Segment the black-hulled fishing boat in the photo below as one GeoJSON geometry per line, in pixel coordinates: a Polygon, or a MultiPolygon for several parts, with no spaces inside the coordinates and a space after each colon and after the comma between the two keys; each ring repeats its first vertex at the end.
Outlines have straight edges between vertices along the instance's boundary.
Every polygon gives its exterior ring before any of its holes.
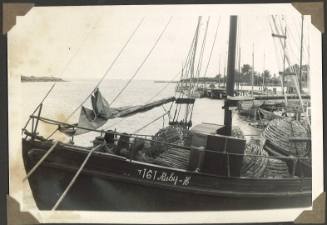
{"type": "MultiPolygon", "coordinates": [[[[28,181],[38,208],[42,210],[58,209],[63,210],[103,210],[136,211],[234,210],[245,209],[258,209],[311,206],[311,151],[305,148],[298,156],[295,145],[290,145],[293,151],[284,151],[274,148],[278,143],[273,143],[274,138],[261,144],[247,143],[242,136],[233,134],[231,108],[237,106],[232,98],[227,98],[224,105],[225,115],[224,125],[208,124],[201,124],[193,126],[186,115],[180,122],[174,118],[168,127],[162,128],[155,136],[122,133],[112,130],[99,130],[94,128],[104,123],[108,118],[141,112],[150,108],[172,101],[177,105],[182,105],[191,110],[195,98],[179,97],[143,106],[116,109],[108,114],[106,101],[97,89],[92,96],[92,110],[82,107],[79,124],[70,124],[41,117],[42,103],[38,108],[38,113],[30,117],[32,124],[31,132],[24,128],[23,148],[22,152],[28,181]],[[99,136],[93,142],[93,147],[84,147],[69,143],[65,143],[40,136],[37,132],[38,123],[42,122],[55,125],[59,130],[71,136],[88,131],[98,132],[99,136]],[[270,151],[265,150],[266,144],[270,144],[270,151]]],[[[227,88],[227,96],[234,96],[234,78],[237,17],[231,15],[230,23],[227,88]]],[[[309,141],[299,138],[295,142],[309,141]]]]}

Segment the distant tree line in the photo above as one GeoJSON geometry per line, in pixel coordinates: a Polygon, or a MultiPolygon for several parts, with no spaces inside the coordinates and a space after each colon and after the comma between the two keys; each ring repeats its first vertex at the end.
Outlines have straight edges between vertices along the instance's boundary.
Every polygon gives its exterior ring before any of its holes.
{"type": "MultiPolygon", "coordinates": [[[[262,86],[264,84],[268,86],[279,86],[281,83],[281,75],[271,74],[270,70],[264,70],[263,72],[253,71],[253,85],[258,86],[262,86]]],[[[252,85],[252,80],[251,82],[252,74],[252,67],[248,64],[244,64],[241,69],[241,71],[237,70],[235,72],[235,82],[244,85],[252,85]]],[[[218,74],[214,77],[204,77],[183,79],[182,82],[188,82],[190,81],[195,82],[200,81],[198,82],[225,83],[227,78],[222,74],[218,74]]],[[[302,65],[302,74],[301,79],[303,83],[307,81],[308,71],[308,65],[302,65]]],[[[293,73],[290,71],[296,71],[299,75],[300,65],[296,64],[286,69],[286,74],[293,73]]]]}
{"type": "Polygon", "coordinates": [[[21,75],[21,82],[62,82],[66,81],[61,78],[59,78],[51,76],[27,76],[21,75]]]}

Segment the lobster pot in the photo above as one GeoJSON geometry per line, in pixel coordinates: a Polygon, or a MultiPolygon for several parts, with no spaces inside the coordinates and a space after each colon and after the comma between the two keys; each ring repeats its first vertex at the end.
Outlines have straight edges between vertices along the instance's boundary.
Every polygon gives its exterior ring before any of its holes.
{"type": "Polygon", "coordinates": [[[184,146],[188,138],[188,131],[182,127],[176,126],[169,126],[159,130],[155,135],[153,139],[155,141],[152,145],[150,155],[154,158],[153,163],[164,166],[183,169],[186,169],[189,163],[189,158],[190,152],[189,150],[173,146],[165,143],[184,146]]]}
{"type": "Polygon", "coordinates": [[[263,177],[271,178],[275,178],[290,177],[290,175],[287,163],[279,159],[271,158],[269,158],[267,163],[266,168],[263,174],[263,177]]]}
{"type": "Polygon", "coordinates": [[[275,119],[269,122],[269,123],[265,130],[263,131],[262,136],[266,139],[266,143],[275,151],[284,155],[303,156],[308,156],[310,153],[310,142],[294,142],[289,139],[293,137],[302,138],[308,138],[310,135],[308,131],[299,121],[293,120],[286,118],[278,118],[280,119],[275,119]]]}
{"type": "Polygon", "coordinates": [[[263,174],[266,168],[268,161],[268,153],[263,150],[259,145],[252,143],[248,143],[246,146],[245,152],[245,156],[243,157],[243,161],[241,171],[241,176],[248,177],[261,177],[263,174]]]}
{"type": "Polygon", "coordinates": [[[279,159],[274,158],[268,155],[268,153],[259,145],[251,142],[247,144],[244,157],[241,172],[241,176],[246,177],[258,178],[256,177],[274,178],[289,177],[290,175],[287,163],[279,159]]]}
{"type": "Polygon", "coordinates": [[[190,151],[185,149],[172,147],[169,147],[169,148],[154,159],[153,163],[164,166],[182,169],[187,169],[188,165],[189,165],[190,151]]]}
{"type": "Polygon", "coordinates": [[[183,134],[179,128],[180,127],[169,126],[159,130],[154,136],[153,139],[154,142],[152,142],[150,150],[148,153],[150,157],[156,157],[158,156],[169,149],[169,146],[165,143],[176,144],[183,144],[183,134]]]}

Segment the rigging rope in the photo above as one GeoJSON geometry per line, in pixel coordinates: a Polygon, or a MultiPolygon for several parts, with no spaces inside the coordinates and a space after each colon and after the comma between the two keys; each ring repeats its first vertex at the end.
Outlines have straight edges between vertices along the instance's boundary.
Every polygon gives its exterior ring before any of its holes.
{"type": "Polygon", "coordinates": [[[101,147],[103,147],[103,144],[99,144],[91,149],[88,153],[86,157],[81,165],[68,185],[60,197],[55,204],[51,210],[52,211],[56,210],[57,208],[65,197],[72,186],[76,181],[78,177],[84,168],[86,164],[91,156],[91,154],[97,150],[101,147]]]}
{"type": "MultiPolygon", "coordinates": [[[[283,58],[285,59],[285,64],[283,61],[283,74],[281,78],[280,77],[281,81],[281,84],[284,95],[285,101],[285,105],[287,105],[287,96],[284,91],[284,85],[283,81],[284,81],[283,77],[285,76],[285,67],[284,67],[287,60],[287,62],[289,61],[286,53],[286,38],[287,38],[286,34],[286,30],[285,29],[284,39],[285,37],[284,44],[281,38],[278,38],[280,42],[281,46],[283,46],[282,57],[283,58]]],[[[277,34],[283,34],[283,32],[280,32],[278,27],[277,26],[275,17],[272,14],[273,23],[276,30],[277,34]]]]}
{"type": "MultiPolygon", "coordinates": [[[[277,26],[275,17],[273,16],[272,15],[273,21],[273,23],[275,27],[278,34],[280,34],[284,32],[280,32],[277,26]]],[[[288,65],[288,66],[292,65],[290,63],[290,60],[287,54],[287,49],[285,49],[285,58],[288,65]]],[[[282,46],[284,45],[281,39],[279,38],[278,38],[280,41],[281,46],[282,46]]]]}
{"type": "MultiPolygon", "coordinates": [[[[32,113],[31,115],[35,115],[34,114],[39,108],[43,103],[55,86],[56,84],[56,82],[54,82],[46,94],[38,105],[32,113]]],[[[24,131],[29,123],[30,119],[31,120],[30,116],[26,123],[23,129],[21,130],[24,131]]]]}
{"type": "Polygon", "coordinates": [[[89,37],[89,35],[90,35],[93,30],[94,32],[94,30],[99,23],[101,19],[101,17],[99,17],[95,22],[94,24],[89,31],[90,32],[87,32],[82,41],[81,44],[73,54],[72,56],[67,62],[64,66],[61,72],[60,71],[60,76],[62,76],[68,67],[68,66],[72,61],[72,60],[80,51],[83,45],[89,37]]]}
{"type": "Polygon", "coordinates": [[[205,78],[207,75],[208,67],[209,67],[212,55],[216,40],[218,32],[218,29],[220,25],[221,18],[219,16],[219,20],[215,31],[214,38],[211,48],[208,61],[205,69],[204,76],[205,78]]]}
{"type": "Polygon", "coordinates": [[[33,167],[27,174],[23,179],[22,181],[25,182],[36,170],[49,155],[54,150],[58,144],[59,143],[58,141],[54,141],[51,147],[50,148],[33,167]]]}
{"type": "Polygon", "coordinates": [[[147,124],[133,132],[135,134],[136,134],[140,131],[147,127],[158,120],[162,118],[169,113],[167,112],[169,111],[166,112],[153,120],[147,124]]]}
{"type": "MultiPolygon", "coordinates": [[[[68,67],[68,66],[79,52],[81,49],[83,45],[88,38],[90,34],[95,28],[98,23],[99,23],[100,19],[100,16],[95,22],[93,26],[91,28],[86,34],[82,40],[81,44],[69,59],[65,64],[60,73],[59,77],[61,77],[64,73],[68,67]]],[[[55,81],[45,97],[44,98],[39,105],[42,103],[55,86],[56,82],[55,81]]]]}
{"type": "MultiPolygon", "coordinates": [[[[285,51],[285,57],[287,61],[290,71],[294,73],[296,77],[292,77],[297,93],[299,97],[301,108],[303,113],[305,112],[304,105],[300,91],[298,75],[299,70],[298,72],[293,66],[291,66],[289,57],[287,55],[285,51]]],[[[276,30],[278,30],[274,16],[272,16],[276,30]]],[[[306,117],[307,122],[310,126],[310,122],[308,117],[306,117]]],[[[292,39],[292,35],[290,35],[291,37],[292,39]]],[[[286,94],[285,97],[286,99],[286,94]]],[[[294,40],[294,37],[293,38],[294,40]]]]}
{"type": "MultiPolygon", "coordinates": [[[[145,104],[151,103],[150,102],[164,91],[171,83],[169,82],[162,88],[153,96],[147,101],[146,102],[145,104]]],[[[105,129],[105,130],[115,126],[129,118],[130,117],[123,117],[125,118],[121,118],[121,120],[120,120],[115,123],[111,125],[106,128],[105,129]]],[[[180,71],[169,81],[172,81],[176,79],[176,77],[181,73],[180,71]]],[[[173,102],[172,101],[169,111],[169,113],[172,106],[173,102]]]]}
{"type": "MultiPolygon", "coordinates": [[[[190,76],[188,79],[188,87],[186,84],[186,86],[188,89],[188,94],[189,96],[191,92],[191,88],[192,84],[191,83],[194,77],[194,66],[196,55],[197,46],[198,40],[199,31],[202,17],[200,16],[198,20],[198,22],[196,30],[194,37],[194,41],[192,46],[191,47],[190,52],[191,50],[190,60],[186,66],[187,66],[186,68],[188,69],[185,74],[186,77],[190,72],[190,76]]],[[[187,115],[187,111],[185,115],[186,117],[187,115]]]]}
{"type": "Polygon", "coordinates": [[[159,90],[154,96],[149,99],[146,103],[149,103],[150,102],[165,90],[177,77],[177,76],[181,74],[181,71],[179,71],[172,79],[168,81],[168,82],[165,86],[160,89],[159,90]]]}
{"type": "MultiPolygon", "coordinates": [[[[195,83],[193,86],[193,80],[196,74],[198,77],[199,75],[198,71],[199,67],[199,64],[195,75],[194,72],[195,72],[194,70],[196,54],[198,41],[199,37],[199,33],[201,22],[202,17],[200,16],[198,20],[197,29],[196,29],[194,45],[192,47],[192,55],[191,60],[188,66],[190,67],[190,74],[188,90],[187,97],[190,97],[191,93],[194,93],[195,83]]],[[[186,104],[185,107],[185,113],[184,118],[185,122],[187,122],[190,114],[189,108],[190,110],[189,104],[186,104]]],[[[201,54],[203,54],[202,50],[204,49],[202,48],[200,53],[199,60],[201,60],[201,54]]],[[[203,41],[204,42],[205,38],[203,41]]]]}
{"type": "Polygon", "coordinates": [[[95,89],[99,87],[99,86],[105,78],[121,55],[122,53],[129,43],[134,36],[137,31],[143,22],[144,20],[144,18],[141,19],[141,20],[130,36],[114,59],[109,66],[102,77],[98,82],[95,87],[92,91],[72,113],[67,117],[66,121],[84,104],[89,98],[95,90],[95,89]]]}
{"type": "MultiPolygon", "coordinates": [[[[187,56],[185,64],[183,67],[188,69],[188,65],[192,55],[193,54],[192,47],[194,45],[195,39],[195,35],[192,40],[190,49],[187,56]]],[[[168,83],[151,98],[147,101],[149,102],[159,95],[160,93],[168,87],[170,83],[168,83]]],[[[179,80],[182,80],[184,76],[183,75],[188,73],[184,73],[183,74],[184,70],[183,68],[182,71],[178,72],[170,81],[175,80],[176,77],[180,74],[181,74],[181,79],[179,80]]],[[[170,118],[170,113],[173,105],[173,102],[172,102],[168,111],[165,110],[166,114],[168,114],[170,118]]],[[[124,121],[125,118],[121,120],[108,127],[112,127],[115,126],[123,121],[124,121]]],[[[183,87],[182,81],[177,84],[176,90],[181,87],[183,87]]],[[[177,109],[176,109],[173,121],[174,120],[177,112],[177,109]]],[[[161,116],[154,121],[156,121],[162,117],[165,115],[161,116]]],[[[180,93],[179,96],[183,95],[184,94],[180,93]]],[[[149,122],[151,123],[145,126],[147,126],[153,123],[149,122]]]]}
{"type": "MultiPolygon", "coordinates": [[[[169,86],[170,82],[168,82],[164,87],[159,90],[156,94],[147,101],[146,101],[145,105],[146,104],[150,102],[155,98],[161,93],[169,86]]],[[[128,119],[128,117],[124,117],[126,118],[123,118],[115,123],[105,128],[106,129],[108,129],[115,126],[119,124],[127,119],[128,119]]],[[[175,80],[175,78],[181,73],[179,72],[169,81],[171,81],[175,80]]],[[[163,33],[159,36],[163,36],[162,35],[170,22],[171,18],[170,19],[165,28],[162,32],[163,33]]],[[[125,86],[125,88],[127,87],[129,83],[128,82],[125,86]]],[[[113,102],[113,100],[111,103],[112,106],[113,102]]],[[[155,46],[151,49],[153,50],[155,46]]],[[[130,80],[133,79],[132,77],[130,80]]],[[[160,38],[161,37],[157,38],[160,39],[160,38]]],[[[159,40],[156,41],[159,42],[159,40]]],[[[124,89],[123,87],[122,89],[124,89]]]]}
{"type": "MultiPolygon", "coordinates": [[[[285,56],[289,69],[291,72],[295,73],[295,74],[297,78],[298,80],[299,78],[299,71],[298,71],[292,66],[291,61],[286,51],[285,52],[285,56]]],[[[292,35],[290,31],[288,33],[291,38],[292,38],[292,35]]],[[[301,96],[299,96],[300,100],[301,101],[302,101],[301,96]]],[[[288,49],[292,50],[291,48],[288,49]]],[[[292,41],[296,42],[295,41],[295,40],[292,41]]],[[[287,27],[287,24],[286,25],[287,27]]],[[[294,36],[293,38],[294,39],[294,36]]]]}
{"type": "MultiPolygon", "coordinates": [[[[276,40],[277,39],[273,38],[273,42],[275,51],[276,62],[278,65],[279,69],[283,68],[282,67],[281,63],[279,59],[281,58],[283,58],[283,54],[280,48],[277,48],[276,40]],[[277,54],[279,53],[280,54],[280,58],[279,58],[277,54]]],[[[273,28],[270,19],[269,22],[270,28],[272,33],[274,33],[274,29],[273,28]]]]}
{"type": "MultiPolygon", "coordinates": [[[[283,58],[283,51],[279,48],[277,48],[276,40],[273,36],[273,41],[276,54],[275,55],[276,59],[276,63],[278,63],[279,69],[283,70],[280,68],[284,67],[282,65],[283,63],[279,61],[279,57],[277,56],[278,52],[280,53],[280,57],[283,58]]],[[[271,23],[269,19],[269,23],[272,34],[274,34],[275,33],[271,23]]],[[[282,77],[280,77],[281,85],[282,90],[284,90],[284,86],[282,77]]],[[[285,102],[287,102],[286,94],[285,96],[284,94],[285,102]]],[[[278,32],[276,29],[276,33],[278,32]]]]}
{"type": "MultiPolygon", "coordinates": [[[[118,60],[122,53],[129,43],[134,36],[136,32],[144,21],[144,18],[141,19],[141,20],[130,36],[116,56],[110,65],[107,69],[104,74],[95,87],[92,91],[82,102],[79,106],[75,108],[72,112],[64,121],[67,122],[77,111],[89,98],[92,94],[99,86],[112,68],[116,61],[118,60]]],[[[52,132],[47,138],[48,139],[54,135],[57,132],[58,128],[52,132]]]]}
{"type": "MultiPolygon", "coordinates": [[[[186,75],[189,74],[190,69],[189,67],[191,58],[192,60],[193,52],[193,46],[195,42],[196,36],[195,34],[192,39],[192,40],[186,59],[184,65],[182,67],[182,72],[181,76],[180,81],[177,85],[176,90],[181,89],[183,90],[185,86],[186,88],[187,86],[187,80],[185,80],[187,78],[186,75]],[[181,82],[183,81],[183,79],[186,82],[181,82]]],[[[183,96],[183,92],[180,92],[179,95],[179,97],[183,96]]],[[[196,33],[198,28],[199,27],[196,27],[195,32],[196,33]]]]}
{"type": "MultiPolygon", "coordinates": [[[[62,76],[68,67],[68,66],[79,52],[81,49],[83,45],[88,38],[90,34],[95,28],[96,26],[99,22],[101,18],[100,16],[95,22],[93,26],[91,28],[85,35],[81,42],[80,46],[77,49],[65,64],[60,73],[59,77],[63,77],[62,76]]],[[[50,89],[41,101],[33,112],[32,115],[33,115],[42,103],[43,103],[50,93],[55,86],[56,84],[56,82],[54,82],[50,89]]],[[[27,126],[30,120],[30,118],[29,118],[26,124],[23,129],[24,131],[27,126]]]]}
{"type": "Polygon", "coordinates": [[[298,41],[293,34],[291,28],[290,30],[290,26],[287,26],[288,33],[290,38],[291,38],[291,42],[289,43],[289,47],[290,51],[292,54],[292,55],[296,57],[295,61],[298,62],[300,61],[300,59],[297,53],[297,49],[300,49],[300,47],[297,42],[298,41]]]}
{"type": "MultiPolygon", "coordinates": [[[[200,16],[198,19],[197,25],[195,31],[191,44],[185,63],[182,70],[182,75],[180,81],[177,86],[177,89],[180,88],[179,97],[177,98],[181,98],[183,97],[185,93],[184,94],[185,89],[189,89],[188,95],[190,95],[191,83],[194,76],[194,63],[196,55],[197,41],[198,41],[199,29],[202,17],[200,16]],[[190,75],[189,77],[187,76],[190,75]]],[[[182,106],[182,104],[176,104],[175,109],[174,117],[172,122],[173,122],[178,119],[182,106]]],[[[189,109],[187,105],[185,107],[185,119],[189,118],[188,117],[188,111],[189,109]]]]}
{"type": "Polygon", "coordinates": [[[172,17],[171,16],[169,20],[160,34],[152,47],[142,62],[139,66],[136,71],[128,81],[125,85],[113,99],[111,102],[111,105],[113,105],[113,104],[123,92],[128,86],[135,77],[146,62],[159,42],[161,38],[166,30],[172,19],[172,17]]]}
{"type": "Polygon", "coordinates": [[[208,20],[207,20],[205,33],[203,39],[201,48],[199,57],[198,62],[197,68],[196,72],[197,80],[196,84],[194,84],[193,92],[195,91],[194,89],[198,87],[199,82],[199,78],[201,74],[202,65],[203,57],[205,49],[207,33],[210,20],[210,17],[208,17],[208,20]]]}

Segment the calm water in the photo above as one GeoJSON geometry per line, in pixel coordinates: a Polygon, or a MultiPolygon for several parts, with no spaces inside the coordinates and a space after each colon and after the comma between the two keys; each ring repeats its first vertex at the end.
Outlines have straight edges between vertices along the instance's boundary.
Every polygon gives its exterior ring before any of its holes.
{"type": "MultiPolygon", "coordinates": [[[[41,115],[44,117],[62,121],[85,99],[97,83],[97,80],[86,80],[82,81],[58,82],[55,87],[46,100],[41,115]]],[[[114,107],[143,104],[147,102],[157,95],[153,100],[157,100],[166,97],[174,96],[175,90],[175,84],[156,83],[152,81],[134,80],[128,87],[110,107],[114,107]],[[158,91],[167,86],[159,95],[158,91]]],[[[113,119],[108,121],[102,128],[105,129],[109,128],[112,129],[116,128],[120,132],[134,132],[145,125],[157,118],[164,113],[163,107],[159,107],[144,113],[140,113],[130,117],[113,119]]],[[[215,100],[203,98],[196,100],[193,113],[193,125],[205,122],[210,123],[223,124],[223,119],[224,112],[222,108],[223,104],[223,100],[215,100]]],[[[24,115],[23,122],[25,122],[30,114],[50,88],[53,83],[32,82],[30,83],[22,83],[23,93],[24,99],[28,99],[28,101],[23,101],[24,115]]],[[[113,101],[112,100],[126,83],[124,80],[106,80],[100,85],[100,90],[109,103],[113,101]]],[[[235,111],[233,114],[233,125],[240,127],[245,135],[259,134],[257,130],[249,126],[248,123],[239,118],[235,111]]],[[[92,132],[80,136],[76,136],[74,140],[76,144],[85,145],[91,145],[90,141],[98,134],[92,132]]],[[[163,120],[160,119],[138,133],[145,134],[155,134],[163,125],[163,120]]],[[[40,133],[45,136],[55,129],[55,126],[47,127],[43,124],[40,124],[40,133]]],[[[72,123],[77,122],[79,114],[79,109],[69,121],[72,123]]],[[[57,134],[63,140],[69,140],[61,134],[57,134]]],[[[89,99],[84,105],[90,107],[89,99]]],[[[169,119],[166,117],[164,121],[166,125],[169,119]]],[[[166,104],[165,108],[169,108],[170,104],[166,104]]]]}
{"type": "MultiPolygon", "coordinates": [[[[41,115],[48,118],[64,121],[67,116],[85,99],[97,83],[97,80],[82,81],[58,82],[46,100],[41,115]]],[[[147,102],[156,95],[158,96],[153,100],[175,95],[175,84],[154,83],[153,81],[133,81],[125,91],[111,107],[142,104],[147,102]],[[167,88],[158,95],[158,91],[167,85],[167,88]]],[[[193,116],[193,125],[203,122],[223,124],[223,119],[224,112],[222,108],[223,104],[223,100],[215,100],[203,98],[204,99],[197,99],[194,107],[193,116]]],[[[140,113],[130,117],[120,119],[120,118],[110,120],[105,124],[103,128],[116,128],[118,132],[133,132],[147,124],[164,113],[163,107],[159,107],[144,113],[140,113]]],[[[22,127],[23,127],[30,114],[38,104],[50,88],[53,83],[22,83],[23,99],[22,104],[24,115],[22,127]]],[[[100,85],[100,90],[109,103],[119,91],[126,83],[126,81],[120,80],[106,80],[100,85]]],[[[127,195],[113,186],[106,193],[116,204],[124,206],[125,202],[142,202],[143,200],[138,196],[127,195]]],[[[241,127],[243,133],[248,135],[259,134],[256,129],[248,125],[248,123],[239,118],[237,113],[233,112],[233,125],[241,127]]],[[[93,139],[98,134],[91,132],[74,138],[75,143],[81,145],[88,146],[93,139]]],[[[163,125],[163,120],[159,120],[139,132],[143,134],[155,134],[163,125]]],[[[24,208],[36,208],[31,192],[25,190],[24,195],[24,208]]],[[[39,133],[46,137],[57,127],[53,126],[45,126],[42,122],[39,126],[39,133]]],[[[57,131],[56,137],[63,141],[69,141],[69,139],[57,131]]],[[[77,122],[79,114],[79,109],[69,121],[72,123],[77,122]]],[[[89,99],[84,106],[90,106],[89,99]]],[[[165,124],[169,121],[166,117],[165,124]]],[[[148,204],[148,202],[143,202],[143,204],[148,204]]],[[[164,107],[168,108],[169,104],[164,107]]]]}

